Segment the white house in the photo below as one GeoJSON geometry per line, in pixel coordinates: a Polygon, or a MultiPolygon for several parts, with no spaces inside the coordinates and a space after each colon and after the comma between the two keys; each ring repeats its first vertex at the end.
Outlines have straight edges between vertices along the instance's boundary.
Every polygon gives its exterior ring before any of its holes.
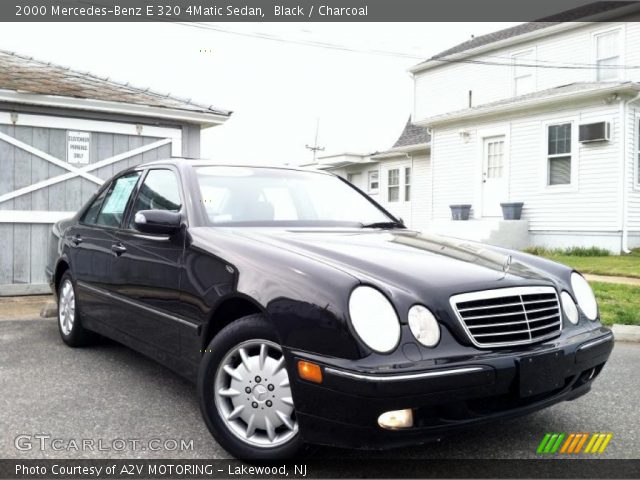
{"type": "Polygon", "coordinates": [[[422,230],[427,228],[430,215],[430,185],[429,136],[426,128],[415,125],[409,119],[398,139],[390,150],[371,154],[345,153],[319,157],[317,163],[305,165],[332,172],[348,180],[361,190],[368,194],[396,216],[401,217],[409,227],[422,230]]]}
{"type": "Polygon", "coordinates": [[[614,253],[640,246],[640,82],[640,38],[640,15],[625,7],[569,23],[548,22],[528,23],[475,38],[447,50],[412,68],[415,91],[413,121],[431,133],[429,172],[423,173],[428,182],[423,205],[413,210],[427,211],[424,223],[437,230],[453,229],[450,219],[450,204],[472,204],[472,219],[468,222],[455,222],[458,235],[473,237],[474,232],[508,228],[513,222],[500,222],[501,202],[524,202],[522,222],[528,230],[527,244],[554,247],[581,245],[606,247],[614,253]]]}

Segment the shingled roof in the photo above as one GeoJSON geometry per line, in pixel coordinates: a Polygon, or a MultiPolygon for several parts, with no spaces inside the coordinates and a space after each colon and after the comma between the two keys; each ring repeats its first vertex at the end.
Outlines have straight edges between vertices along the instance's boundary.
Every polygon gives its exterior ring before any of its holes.
{"type": "Polygon", "coordinates": [[[483,104],[470,108],[445,113],[424,120],[425,124],[432,125],[443,122],[458,121],[462,119],[474,118],[481,115],[504,113],[515,108],[522,109],[524,104],[530,107],[553,104],[568,98],[575,100],[579,98],[584,99],[597,96],[619,94],[636,95],[640,90],[640,83],[627,81],[621,82],[601,82],[576,82],[514,97],[507,98],[483,104]]]}
{"type": "Polygon", "coordinates": [[[169,93],[161,93],[148,89],[136,87],[127,83],[119,83],[107,77],[102,77],[86,72],[82,72],[11,52],[0,50],[0,90],[8,90],[17,92],[113,102],[146,106],[194,113],[209,114],[219,116],[230,116],[230,111],[195,102],[190,99],[180,98],[169,93]]]}
{"type": "Polygon", "coordinates": [[[528,33],[547,28],[560,23],[566,22],[583,20],[589,17],[632,5],[636,4],[636,2],[628,1],[599,1],[569,10],[564,12],[535,21],[521,24],[515,26],[472,38],[455,46],[441,52],[433,56],[429,59],[415,66],[414,69],[418,69],[422,66],[435,60],[442,60],[452,55],[460,53],[500,41],[512,38],[528,33]]]}
{"type": "Polygon", "coordinates": [[[428,132],[427,128],[413,124],[411,121],[411,117],[409,117],[404,129],[392,148],[394,149],[409,146],[425,144],[430,142],[431,138],[428,132]]]}

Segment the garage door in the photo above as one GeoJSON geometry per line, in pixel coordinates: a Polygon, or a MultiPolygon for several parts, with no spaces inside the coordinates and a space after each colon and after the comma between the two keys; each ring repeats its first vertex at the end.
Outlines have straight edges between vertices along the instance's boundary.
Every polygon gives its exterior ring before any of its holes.
{"type": "Polygon", "coordinates": [[[104,181],[119,171],[138,164],[181,154],[181,130],[140,125],[87,120],[0,112],[0,295],[48,292],[45,275],[47,244],[51,225],[60,219],[70,216],[81,207],[104,181]]]}

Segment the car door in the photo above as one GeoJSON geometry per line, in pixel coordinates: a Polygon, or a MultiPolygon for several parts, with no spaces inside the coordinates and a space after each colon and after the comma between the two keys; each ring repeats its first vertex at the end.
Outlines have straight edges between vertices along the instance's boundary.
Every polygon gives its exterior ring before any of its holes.
{"type": "Polygon", "coordinates": [[[127,216],[127,223],[117,232],[114,246],[119,252],[114,262],[111,276],[115,290],[121,300],[114,304],[114,314],[120,317],[126,323],[127,331],[138,340],[153,348],[152,353],[155,357],[162,352],[174,355],[179,353],[179,337],[181,330],[189,327],[179,315],[181,266],[184,250],[185,235],[183,231],[171,235],[157,234],[144,234],[136,230],[134,224],[135,214],[142,210],[165,210],[177,212],[182,211],[183,199],[178,174],[172,168],[154,168],[148,170],[137,191],[127,216]]]}
{"type": "Polygon", "coordinates": [[[66,232],[72,271],[77,287],[78,303],[81,314],[89,320],[99,321],[113,326],[111,303],[109,299],[109,291],[112,290],[111,273],[114,256],[112,249],[116,231],[123,219],[127,203],[142,172],[130,172],[115,179],[101,191],[81,217],[79,223],[66,232]]]}

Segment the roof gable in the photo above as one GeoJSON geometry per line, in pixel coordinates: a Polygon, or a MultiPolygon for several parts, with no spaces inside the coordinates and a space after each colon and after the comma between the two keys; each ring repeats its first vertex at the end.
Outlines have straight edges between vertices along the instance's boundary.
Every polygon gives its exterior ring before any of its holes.
{"type": "Polygon", "coordinates": [[[636,2],[626,1],[599,1],[531,22],[524,23],[487,34],[475,37],[438,53],[427,60],[418,64],[410,70],[415,71],[419,70],[424,66],[438,60],[443,61],[448,57],[498,42],[518,37],[522,35],[544,29],[567,22],[574,22],[586,19],[593,16],[636,4],[636,2]]]}

